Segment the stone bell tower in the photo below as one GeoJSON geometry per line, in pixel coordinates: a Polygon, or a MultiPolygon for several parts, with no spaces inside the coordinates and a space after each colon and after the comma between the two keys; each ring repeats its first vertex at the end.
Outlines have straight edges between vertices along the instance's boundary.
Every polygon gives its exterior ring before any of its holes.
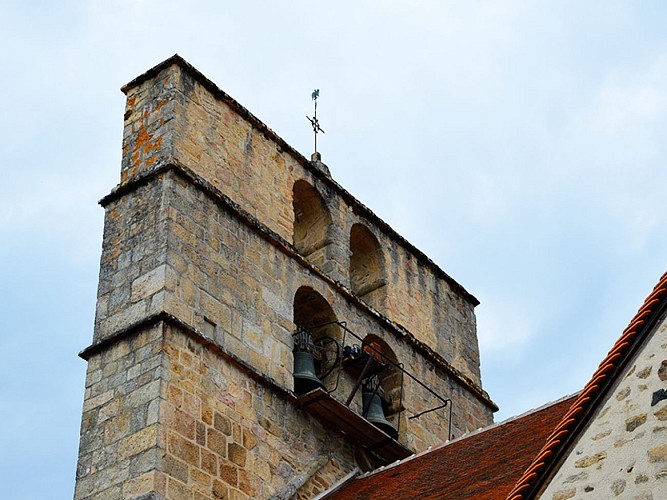
{"type": "Polygon", "coordinates": [[[174,56],[127,84],[120,183],[101,202],[106,214],[93,343],[80,353],[88,363],[75,498],[312,498],[358,468],[366,469],[385,464],[491,422],[496,407],[481,387],[473,296],[332,179],[327,168],[317,159],[308,161],[247,110],[180,57],[174,56]],[[361,393],[381,396],[373,410],[379,412],[382,426],[374,422],[361,393]],[[295,350],[308,366],[295,365],[295,350]],[[304,376],[315,383],[302,389],[304,376]]]}

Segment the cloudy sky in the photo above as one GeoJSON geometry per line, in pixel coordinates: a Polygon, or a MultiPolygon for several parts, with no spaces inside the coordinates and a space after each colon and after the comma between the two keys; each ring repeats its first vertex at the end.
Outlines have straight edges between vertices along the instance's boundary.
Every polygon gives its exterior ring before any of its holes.
{"type": "Polygon", "coordinates": [[[97,203],[119,180],[124,97],[118,87],[174,53],[180,54],[306,156],[312,152],[312,134],[304,115],[312,111],[311,90],[320,88],[321,152],[335,179],[428,255],[482,302],[477,311],[484,386],[501,408],[498,421],[580,389],[666,269],[667,102],[667,4],[659,1],[368,1],[308,2],[124,0],[39,2],[0,1],[0,172],[0,464],[3,499],[72,498],[86,363],[76,353],[91,343],[103,214],[97,203]]]}

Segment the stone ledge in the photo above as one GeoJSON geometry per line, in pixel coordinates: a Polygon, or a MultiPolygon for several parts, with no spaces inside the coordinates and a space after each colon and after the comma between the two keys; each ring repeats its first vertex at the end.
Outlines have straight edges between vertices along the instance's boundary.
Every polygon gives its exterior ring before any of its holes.
{"type": "Polygon", "coordinates": [[[191,325],[164,311],[157,314],[149,316],[125,328],[106,337],[98,343],[88,346],[79,353],[80,357],[87,361],[94,355],[106,349],[117,342],[137,334],[144,330],[160,323],[164,323],[181,329],[194,340],[206,347],[211,349],[231,362],[255,380],[270,388],[289,401],[296,402],[296,397],[292,391],[286,388],[270,377],[259,372],[238,357],[228,352],[221,346],[191,325]]]}

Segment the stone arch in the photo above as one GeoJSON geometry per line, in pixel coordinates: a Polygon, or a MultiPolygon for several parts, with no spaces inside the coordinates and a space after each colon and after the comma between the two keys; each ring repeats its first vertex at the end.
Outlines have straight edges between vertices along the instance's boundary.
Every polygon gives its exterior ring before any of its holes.
{"type": "Polygon", "coordinates": [[[329,351],[329,356],[333,355],[333,359],[338,359],[334,352],[340,353],[339,348],[342,338],[342,331],[337,322],[337,318],[332,308],[325,298],[313,289],[307,286],[303,286],[296,291],[293,304],[294,310],[295,336],[294,351],[295,365],[293,371],[295,375],[295,392],[300,395],[313,389],[318,384],[312,385],[312,376],[305,379],[296,376],[297,372],[302,373],[304,351],[311,353],[310,360],[311,365],[318,372],[317,377],[321,377],[320,384],[323,388],[324,381],[335,365],[328,359],[318,357],[317,349],[310,350],[319,340],[329,343],[318,346],[327,345],[334,351],[329,351]],[[302,364],[298,369],[296,358],[300,357],[302,364]],[[303,339],[304,332],[311,340],[303,339]],[[334,339],[335,343],[329,340],[334,339]]]}
{"type": "Polygon", "coordinates": [[[352,226],[350,233],[350,259],[349,276],[351,289],[357,296],[362,297],[372,305],[379,305],[386,294],[385,288],[386,282],[384,256],[377,238],[366,226],[357,223],[352,226]]]}
{"type": "Polygon", "coordinates": [[[332,222],[331,216],[322,197],[316,189],[304,180],[298,180],[293,187],[293,208],[294,212],[293,243],[297,250],[304,256],[308,256],[323,248],[330,243],[329,232],[332,222]]]}
{"type": "Polygon", "coordinates": [[[381,386],[387,398],[387,404],[385,407],[385,416],[389,417],[401,411],[400,405],[402,397],[402,372],[399,366],[399,361],[393,350],[383,339],[378,336],[373,334],[369,334],[364,338],[362,348],[367,352],[386,364],[386,368],[381,373],[379,377],[381,386]]]}
{"type": "Polygon", "coordinates": [[[297,328],[301,328],[309,331],[314,338],[319,338],[325,336],[330,336],[340,342],[342,337],[340,327],[333,322],[338,321],[334,311],[326,299],[312,288],[307,286],[302,286],[296,291],[293,304],[294,310],[294,322],[297,328]]]}

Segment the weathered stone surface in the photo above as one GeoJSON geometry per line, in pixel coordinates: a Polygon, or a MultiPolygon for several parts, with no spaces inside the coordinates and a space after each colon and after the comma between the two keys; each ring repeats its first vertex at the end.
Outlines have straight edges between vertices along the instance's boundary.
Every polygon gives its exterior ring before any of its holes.
{"type": "Polygon", "coordinates": [[[118,444],[118,454],[120,459],[128,458],[141,452],[147,449],[157,445],[157,426],[149,426],[131,435],[118,444]]]}
{"type": "Polygon", "coordinates": [[[623,479],[617,479],[611,483],[610,488],[614,496],[618,496],[624,492],[626,487],[626,481],[623,479]]]}
{"type": "Polygon", "coordinates": [[[629,432],[633,432],[637,428],[642,425],[646,422],[647,414],[643,414],[639,415],[636,415],[625,420],[626,430],[629,432]]]}
{"type": "Polygon", "coordinates": [[[553,493],[552,500],[566,500],[572,498],[574,498],[576,494],[576,488],[570,488],[572,489],[562,490],[553,493]]]}
{"type": "Polygon", "coordinates": [[[580,459],[575,462],[575,467],[580,468],[586,468],[591,466],[606,458],[607,454],[606,452],[600,452],[593,455],[584,457],[580,459]]]}
{"type": "Polygon", "coordinates": [[[661,381],[666,381],[667,379],[667,360],[663,360],[660,365],[657,372],[658,376],[661,381]]]}
{"type": "MultiPolygon", "coordinates": [[[[419,379],[453,401],[452,433],[457,436],[490,423],[493,406],[480,389],[479,359],[474,312],[476,300],[347,193],[315,171],[260,123],[180,64],[165,67],[128,88],[120,189],[104,201],[106,215],[94,338],[96,343],[114,339],[89,358],[76,497],[158,494],[168,498],[270,498],[298,473],[320,459],[323,464],[302,487],[299,497],[314,497],[354,468],[353,444],[300,411],[285,394],[293,388],[293,339],[297,293],[307,288],[329,305],[334,318],[346,322],[349,329],[382,341],[389,353],[419,379]],[[149,317],[165,321],[142,325],[149,317]]],[[[448,439],[449,414],[446,410],[428,413],[418,420],[402,419],[400,441],[417,451],[448,439]]],[[[438,404],[422,388],[406,378],[403,405],[416,413],[438,404]]],[[[340,377],[340,393],[349,393],[354,377],[345,372],[340,377]]],[[[350,407],[360,412],[360,396],[350,407]]],[[[333,336],[342,341],[340,329],[333,336]]]]}
{"type": "Polygon", "coordinates": [[[241,446],[235,443],[229,443],[228,448],[228,458],[234,463],[240,466],[240,467],[244,467],[246,464],[247,450],[241,446]]]}
{"type": "Polygon", "coordinates": [[[667,462],[667,444],[666,444],[648,450],[648,454],[650,462],[667,462]]]}

